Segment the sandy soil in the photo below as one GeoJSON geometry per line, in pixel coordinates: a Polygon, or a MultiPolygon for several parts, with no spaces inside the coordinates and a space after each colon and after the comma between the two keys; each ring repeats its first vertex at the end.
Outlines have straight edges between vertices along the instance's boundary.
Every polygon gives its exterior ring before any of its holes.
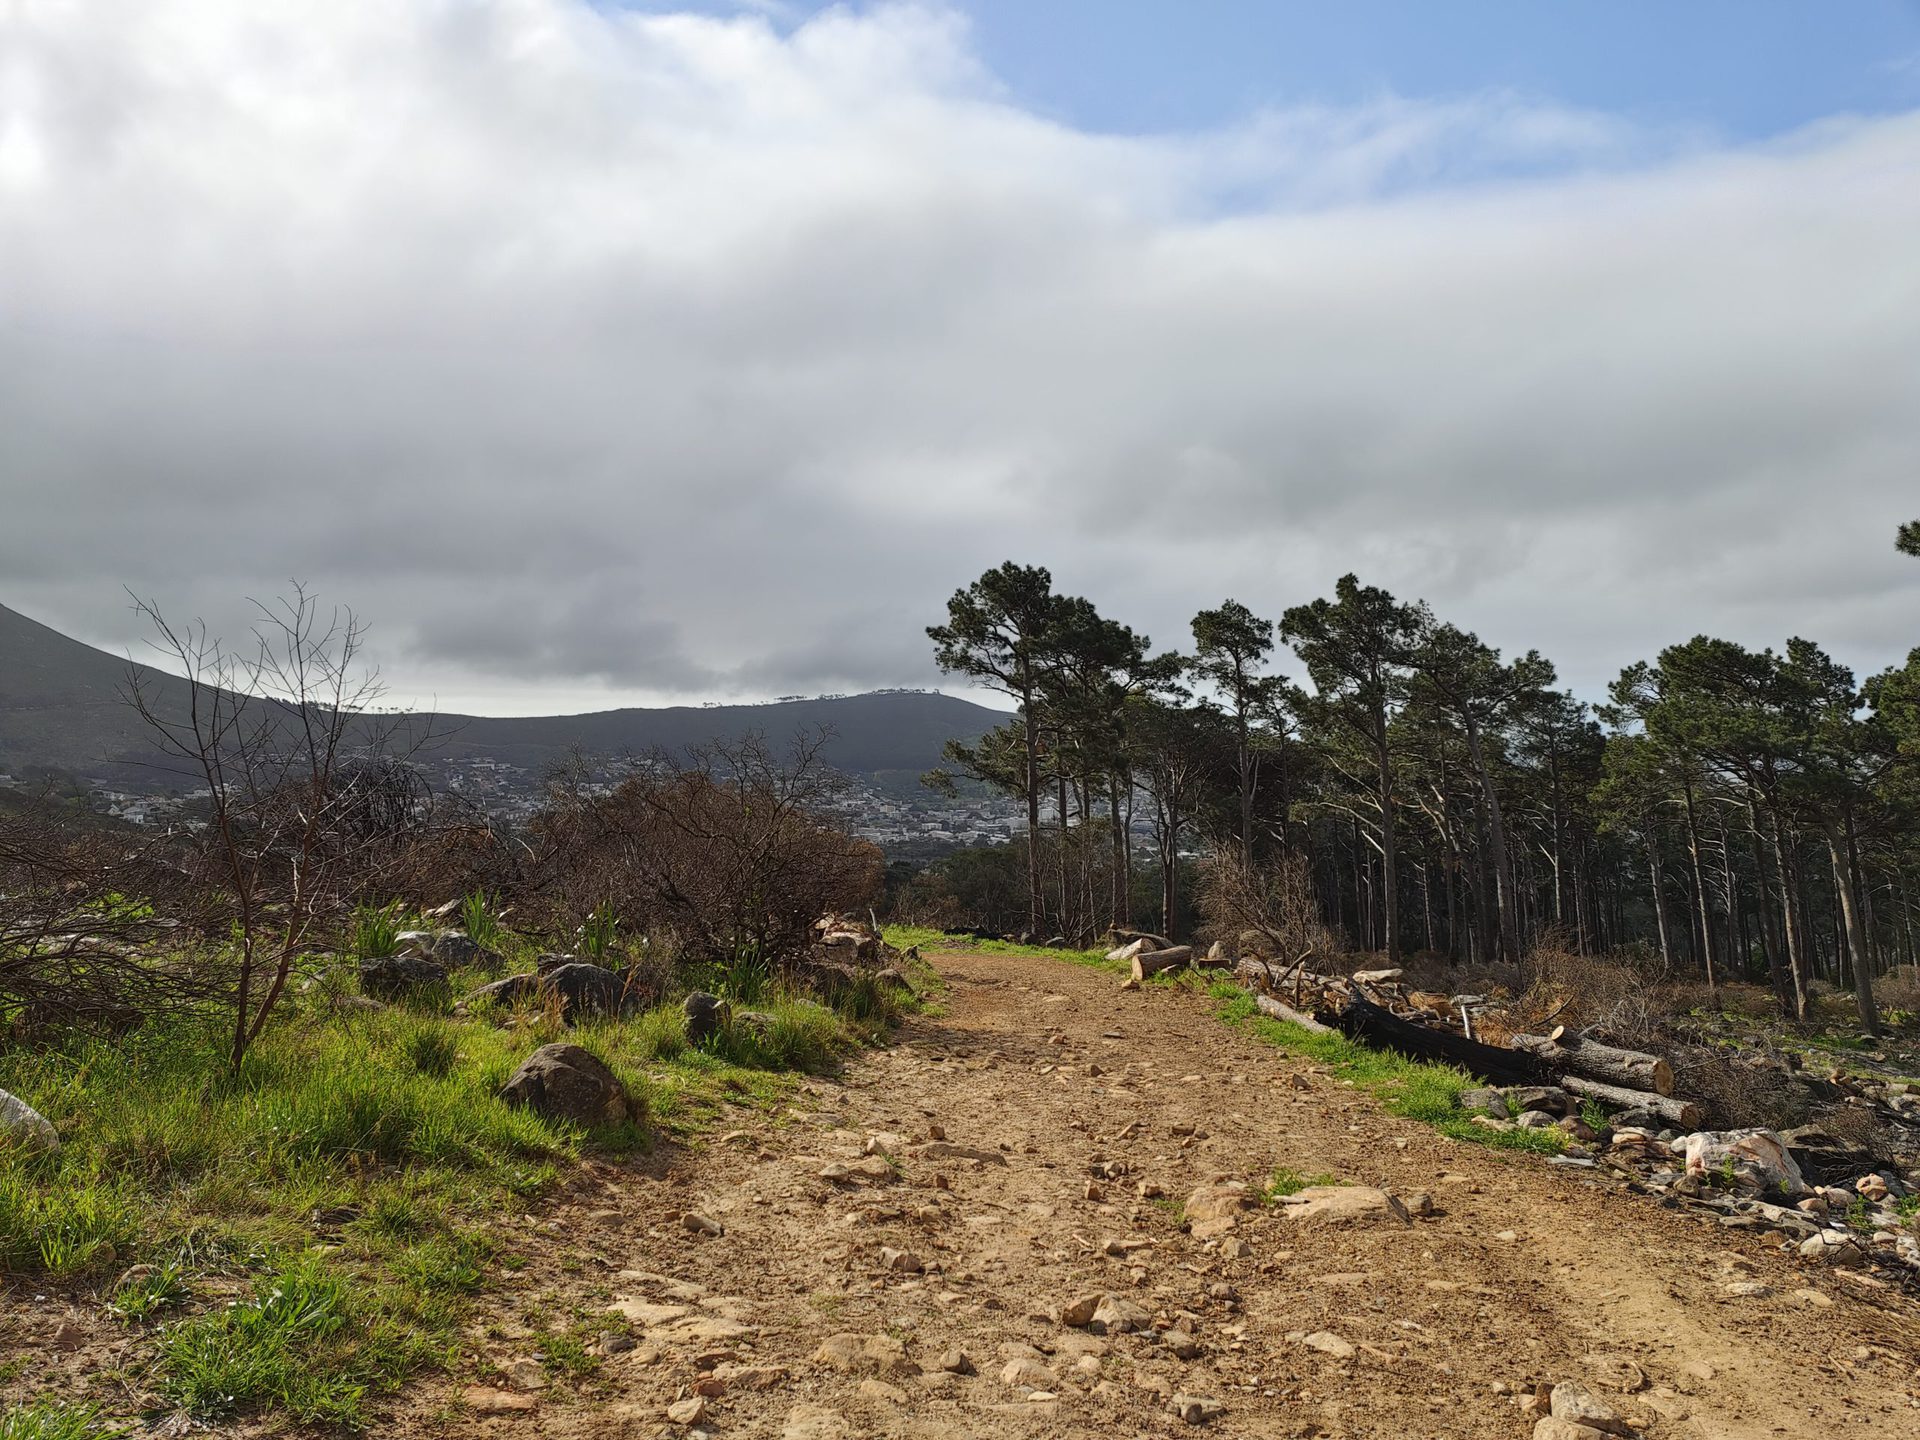
{"type": "Polygon", "coordinates": [[[740,1437],[1134,1435],[1528,1437],[1534,1422],[1515,1401],[1539,1384],[1578,1377],[1648,1436],[1733,1440],[1864,1432],[1920,1437],[1920,1329],[1911,1300],[1783,1257],[1765,1241],[1626,1193],[1594,1174],[1456,1143],[1383,1113],[1371,1098],[1214,1020],[1203,997],[1164,988],[1122,993],[1110,975],[1053,960],[958,954],[935,957],[950,987],[944,1016],[910,1019],[892,1048],[865,1056],[834,1081],[811,1081],[792,1109],[695,1148],[589,1168],[515,1246],[528,1262],[487,1304],[469,1344],[474,1365],[501,1369],[491,1394],[443,1379],[418,1387],[390,1432],[572,1438],[709,1433],[740,1437]],[[1280,1206],[1245,1213],[1229,1234],[1200,1240],[1182,1228],[1181,1201],[1221,1178],[1262,1186],[1277,1166],[1432,1199],[1434,1214],[1405,1223],[1301,1224],[1280,1206]],[[532,1389],[530,1334],[623,1307],[634,1346],[583,1376],[532,1389]],[[1156,1331],[1098,1336],[1054,1318],[1062,1304],[1109,1290],[1151,1311],[1156,1331]],[[1219,1404],[1197,1430],[1169,1407],[1174,1393],[1219,1404]],[[1193,1336],[1190,1358],[1180,1358],[1159,1335],[1172,1328],[1193,1336]],[[690,1210],[725,1229],[716,1237],[687,1229],[690,1210]],[[938,1135],[981,1158],[918,1148],[938,1135]],[[958,1348],[978,1373],[949,1373],[958,1348]]]}

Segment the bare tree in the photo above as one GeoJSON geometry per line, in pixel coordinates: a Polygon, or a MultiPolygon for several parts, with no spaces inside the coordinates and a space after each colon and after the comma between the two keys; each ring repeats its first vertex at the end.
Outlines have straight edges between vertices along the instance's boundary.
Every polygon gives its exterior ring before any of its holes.
{"type": "Polygon", "coordinates": [[[232,984],[233,1022],[228,1058],[236,1069],[269,1020],[301,955],[321,929],[370,892],[384,860],[420,818],[425,793],[407,762],[430,733],[417,717],[373,714],[384,688],[362,656],[366,625],[349,610],[322,610],[314,596],[297,583],[289,596],[256,605],[258,618],[245,647],[229,648],[200,621],[175,626],[151,600],[134,600],[152,629],[151,645],[187,682],[183,705],[170,700],[163,682],[138,667],[130,667],[126,695],[180,774],[204,787],[207,818],[194,851],[203,879],[224,904],[238,953],[232,984]]]}

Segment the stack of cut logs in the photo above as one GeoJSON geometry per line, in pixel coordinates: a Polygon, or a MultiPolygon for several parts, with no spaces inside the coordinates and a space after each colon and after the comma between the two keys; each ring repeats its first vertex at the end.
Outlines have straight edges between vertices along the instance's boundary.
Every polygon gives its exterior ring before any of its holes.
{"type": "Polygon", "coordinates": [[[1491,1014],[1476,1032],[1476,1017],[1488,1006],[1483,996],[1454,996],[1408,988],[1399,969],[1362,970],[1348,977],[1319,974],[1305,968],[1306,956],[1290,965],[1253,958],[1232,959],[1217,942],[1204,956],[1144,932],[1119,932],[1108,959],[1130,961],[1129,988],[1164,971],[1190,967],[1230,970],[1264,1014],[1321,1032],[1335,1032],[1418,1059],[1450,1064],[1500,1086],[1555,1083],[1568,1092],[1620,1109],[1642,1111],[1682,1130],[1698,1129],[1706,1117],[1702,1106],[1676,1096],[1673,1066],[1663,1057],[1607,1045],[1557,1025],[1541,1036],[1510,1032],[1491,1014]]]}

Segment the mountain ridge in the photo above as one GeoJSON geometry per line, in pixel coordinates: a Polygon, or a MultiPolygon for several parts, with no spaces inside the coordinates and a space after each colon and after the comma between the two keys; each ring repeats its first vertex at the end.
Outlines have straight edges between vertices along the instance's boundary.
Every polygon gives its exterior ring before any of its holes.
{"type": "MultiPolygon", "coordinates": [[[[974,739],[1007,718],[1003,713],[961,698],[930,692],[903,690],[761,703],[619,708],[572,715],[493,717],[436,712],[435,761],[488,758],[539,772],[576,751],[603,757],[738,739],[757,732],[776,744],[799,731],[830,730],[823,757],[842,772],[870,776],[888,772],[922,773],[938,764],[945,741],[974,739]]],[[[146,726],[123,698],[130,663],[0,604],[0,770],[46,767],[113,784],[141,778],[160,788],[157,752],[146,726]]],[[[161,710],[184,714],[187,685],[182,678],[139,665],[161,710]]]]}

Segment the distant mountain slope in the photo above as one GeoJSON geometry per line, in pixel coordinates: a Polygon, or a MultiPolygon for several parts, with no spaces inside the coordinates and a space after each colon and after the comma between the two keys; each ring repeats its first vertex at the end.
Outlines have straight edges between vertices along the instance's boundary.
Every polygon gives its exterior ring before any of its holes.
{"type": "MultiPolygon", "coordinates": [[[[442,715],[436,728],[450,733],[434,750],[434,758],[484,757],[539,771],[576,749],[602,757],[734,738],[756,731],[778,744],[802,729],[830,728],[834,734],[826,753],[829,762],[849,773],[922,772],[936,765],[947,739],[972,739],[1005,720],[1003,713],[954,697],[913,692],[884,693],[750,705],[623,709],[572,716],[505,718],[442,715]]],[[[153,776],[154,749],[144,726],[122,700],[128,664],[0,605],[0,770],[46,765],[96,779],[127,783],[153,776]]],[[[160,706],[181,714],[187,686],[176,678],[149,672],[160,706]]]]}

